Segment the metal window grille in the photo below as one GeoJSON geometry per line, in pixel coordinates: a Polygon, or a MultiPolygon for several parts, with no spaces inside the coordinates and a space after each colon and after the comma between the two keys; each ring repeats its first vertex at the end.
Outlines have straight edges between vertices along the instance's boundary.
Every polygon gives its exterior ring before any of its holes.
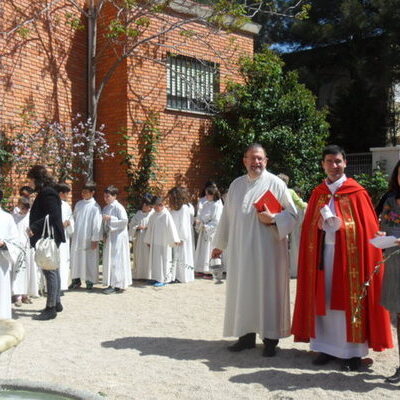
{"type": "Polygon", "coordinates": [[[180,110],[188,110],[202,112],[213,112],[213,103],[215,98],[215,94],[219,92],[219,64],[183,56],[175,56],[169,55],[167,61],[168,65],[167,72],[167,104],[168,108],[180,110]]]}
{"type": "Polygon", "coordinates": [[[346,155],[347,161],[347,167],[345,172],[347,176],[351,177],[364,173],[371,174],[373,169],[372,166],[372,153],[352,153],[346,155]]]}

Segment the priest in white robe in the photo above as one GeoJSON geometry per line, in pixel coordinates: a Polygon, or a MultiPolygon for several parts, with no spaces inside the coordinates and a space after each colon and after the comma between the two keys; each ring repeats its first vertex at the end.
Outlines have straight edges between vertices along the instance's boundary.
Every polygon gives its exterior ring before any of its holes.
{"type": "Polygon", "coordinates": [[[81,280],[86,281],[87,289],[91,290],[94,284],[98,282],[99,266],[99,248],[98,244],[102,237],[102,219],[101,208],[94,198],[95,188],[95,183],[87,183],[82,190],[82,199],[76,203],[73,216],[75,223],[71,247],[71,276],[72,280],[71,289],[77,288],[81,286],[81,280]]]}
{"type": "Polygon", "coordinates": [[[213,242],[212,257],[219,257],[223,251],[227,266],[227,279],[224,336],[239,336],[239,341],[227,348],[233,352],[255,347],[256,332],[264,342],[264,356],[269,357],[274,356],[279,339],[290,335],[289,268],[287,235],[294,229],[297,216],[296,209],[284,182],[274,175],[266,171],[267,159],[264,148],[258,144],[253,144],[246,150],[243,160],[247,174],[234,180],[230,186],[221,218],[213,242]],[[257,212],[254,204],[269,190],[284,209],[275,215],[265,206],[263,212],[257,212]]]}
{"type": "Polygon", "coordinates": [[[104,199],[107,205],[103,209],[103,228],[106,238],[103,253],[103,284],[109,286],[102,292],[106,294],[117,293],[131,285],[132,281],[128,228],[128,216],[126,210],[117,200],[118,190],[115,186],[111,185],[105,189],[104,195],[104,199]]]}
{"type": "MultiPolygon", "coordinates": [[[[13,218],[10,214],[6,212],[0,207],[0,319],[11,319],[12,315],[11,310],[11,278],[10,276],[13,266],[18,262],[21,251],[21,247],[19,243],[19,237],[17,228],[13,218]]],[[[3,196],[2,190],[0,192],[0,201],[3,196]]]]}

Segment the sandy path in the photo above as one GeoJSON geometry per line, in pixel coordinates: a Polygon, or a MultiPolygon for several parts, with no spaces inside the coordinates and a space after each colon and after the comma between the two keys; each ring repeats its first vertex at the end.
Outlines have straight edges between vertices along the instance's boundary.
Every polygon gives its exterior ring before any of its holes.
{"type": "MultiPolygon", "coordinates": [[[[278,356],[270,359],[261,357],[262,345],[260,340],[256,349],[234,354],[225,350],[230,341],[221,338],[223,317],[225,285],[216,285],[209,281],[197,280],[190,284],[178,284],[160,288],[138,285],[121,294],[105,296],[97,290],[93,293],[83,291],[67,292],[63,299],[65,310],[53,321],[40,322],[30,319],[44,304],[44,299],[40,299],[15,311],[15,316],[25,325],[26,339],[19,347],[0,356],[0,377],[4,379],[21,379],[59,383],[95,393],[104,393],[108,399],[156,400],[171,399],[253,399],[309,399],[318,397],[322,399],[400,399],[400,387],[384,384],[383,377],[392,374],[398,363],[397,350],[370,354],[375,362],[371,370],[360,373],[342,373],[336,363],[319,369],[311,365],[312,354],[307,351],[308,345],[293,343],[292,338],[281,340],[278,356]]],[[[291,280],[291,289],[294,300],[295,281],[291,280]]]]}

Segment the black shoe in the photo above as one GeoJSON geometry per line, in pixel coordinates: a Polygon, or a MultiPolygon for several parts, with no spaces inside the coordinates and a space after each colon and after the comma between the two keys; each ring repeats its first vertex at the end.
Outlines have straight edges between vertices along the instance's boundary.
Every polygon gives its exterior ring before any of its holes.
{"type": "Polygon", "coordinates": [[[48,307],[50,308],[45,307],[47,308],[40,313],[40,314],[33,317],[34,320],[39,320],[41,321],[55,319],[57,315],[57,312],[55,307],[48,307]]]}
{"type": "Polygon", "coordinates": [[[400,367],[398,368],[397,368],[395,373],[391,376],[386,378],[385,381],[385,382],[390,383],[399,383],[400,381],[400,367]]]}
{"type": "Polygon", "coordinates": [[[122,290],[121,289],[116,287],[114,288],[110,286],[102,291],[104,292],[102,293],[109,295],[107,294],[122,293],[122,290]]]}
{"type": "Polygon", "coordinates": [[[63,311],[63,307],[61,303],[61,302],[57,303],[56,302],[55,310],[56,308],[56,312],[61,312],[63,311]]]}
{"type": "Polygon", "coordinates": [[[75,278],[77,279],[73,279],[71,284],[69,285],[68,289],[71,290],[77,289],[81,287],[81,282],[80,278],[75,278]]]}
{"type": "Polygon", "coordinates": [[[86,289],[90,291],[93,289],[93,284],[94,286],[93,282],[87,280],[86,283],[86,289]]]}
{"type": "Polygon", "coordinates": [[[318,366],[322,366],[328,364],[329,362],[334,360],[337,359],[336,357],[325,353],[320,353],[312,362],[312,364],[318,366]]]}
{"type": "Polygon", "coordinates": [[[342,365],[342,370],[345,371],[359,371],[361,367],[361,357],[355,357],[348,359],[344,359],[342,365]]]}
{"type": "Polygon", "coordinates": [[[274,357],[276,354],[276,348],[279,342],[279,340],[277,339],[270,339],[264,338],[263,341],[264,345],[264,349],[262,355],[265,357],[274,357]]]}
{"type": "Polygon", "coordinates": [[[228,346],[227,349],[232,352],[239,352],[243,350],[248,349],[255,348],[255,344],[256,334],[254,333],[249,333],[245,335],[238,338],[240,339],[232,345],[228,346]]]}

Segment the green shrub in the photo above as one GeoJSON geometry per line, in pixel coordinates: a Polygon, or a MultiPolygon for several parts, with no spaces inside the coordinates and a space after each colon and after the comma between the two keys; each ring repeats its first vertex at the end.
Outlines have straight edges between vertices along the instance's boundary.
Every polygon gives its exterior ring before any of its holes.
{"type": "Polygon", "coordinates": [[[359,175],[355,175],[354,178],[360,184],[367,190],[371,197],[373,204],[377,205],[379,201],[382,196],[388,189],[388,175],[384,173],[381,170],[375,169],[372,174],[368,174],[364,173],[359,175]]]}
{"type": "Polygon", "coordinates": [[[272,51],[266,49],[262,52],[255,54],[254,58],[246,57],[241,59],[241,74],[244,80],[244,84],[229,82],[225,93],[217,99],[217,113],[214,119],[214,131],[210,139],[223,155],[218,161],[219,175],[215,178],[221,186],[227,187],[232,180],[243,173],[242,158],[244,149],[251,143],[258,142],[266,148],[269,159],[267,169],[274,173],[285,173],[290,177],[291,185],[299,187],[306,193],[320,181],[320,158],[328,133],[328,124],[326,120],[326,112],[317,110],[315,99],[311,92],[298,82],[297,72],[283,72],[283,61],[272,51]]]}

